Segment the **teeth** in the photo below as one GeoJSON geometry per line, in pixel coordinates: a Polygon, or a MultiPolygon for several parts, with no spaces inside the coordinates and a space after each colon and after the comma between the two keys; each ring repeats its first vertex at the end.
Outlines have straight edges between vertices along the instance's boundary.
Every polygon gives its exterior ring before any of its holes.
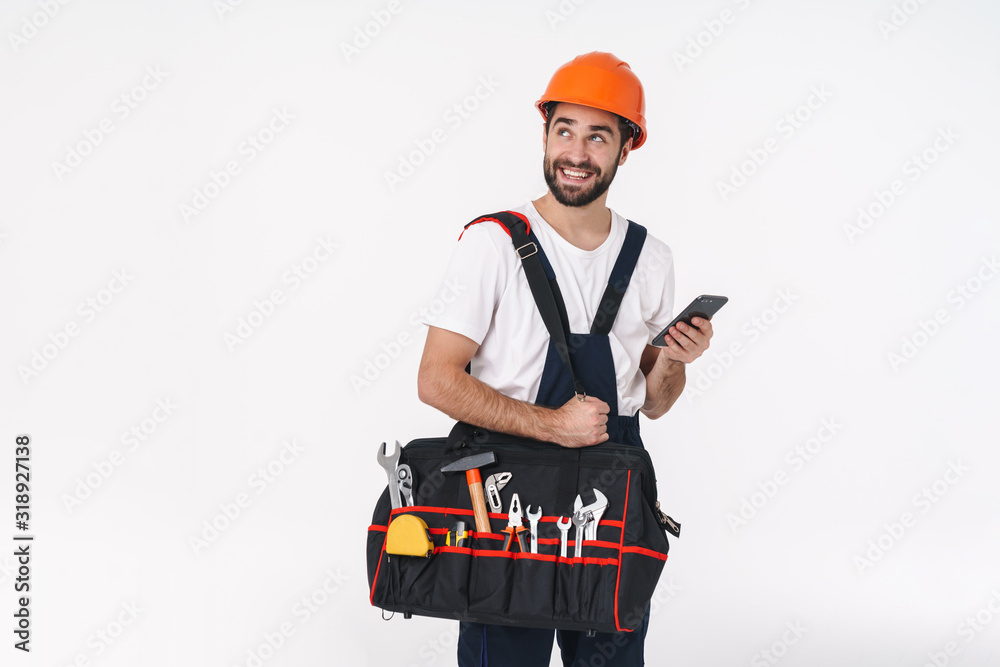
{"type": "Polygon", "coordinates": [[[588,174],[585,172],[576,171],[563,168],[563,173],[568,176],[574,178],[586,178],[588,174]]]}

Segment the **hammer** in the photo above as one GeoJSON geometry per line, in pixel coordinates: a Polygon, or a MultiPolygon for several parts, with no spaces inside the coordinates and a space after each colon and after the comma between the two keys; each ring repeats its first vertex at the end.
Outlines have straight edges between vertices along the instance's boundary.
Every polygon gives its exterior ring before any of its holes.
{"type": "Polygon", "coordinates": [[[465,471],[468,487],[475,516],[477,532],[486,533],[491,532],[487,508],[479,468],[496,462],[495,452],[487,452],[468,456],[457,460],[441,469],[442,473],[458,472],[465,471]]]}

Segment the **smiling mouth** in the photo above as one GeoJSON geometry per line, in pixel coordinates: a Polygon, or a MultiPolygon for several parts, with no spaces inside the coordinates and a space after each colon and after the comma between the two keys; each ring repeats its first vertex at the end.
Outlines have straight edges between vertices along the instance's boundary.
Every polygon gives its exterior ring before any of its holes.
{"type": "Polygon", "coordinates": [[[579,170],[565,167],[561,167],[559,170],[565,180],[574,183],[584,183],[593,176],[593,172],[579,170]]]}

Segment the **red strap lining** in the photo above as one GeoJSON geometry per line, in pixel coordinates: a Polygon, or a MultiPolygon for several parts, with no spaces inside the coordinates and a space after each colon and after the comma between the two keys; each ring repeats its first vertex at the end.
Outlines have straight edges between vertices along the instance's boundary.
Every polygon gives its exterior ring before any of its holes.
{"type": "MultiPolygon", "coordinates": [[[[498,219],[490,216],[484,216],[471,222],[464,226],[463,231],[457,239],[460,240],[465,231],[471,226],[480,222],[491,221],[498,223],[509,237],[510,236],[510,232],[506,225],[498,219]]],[[[507,211],[522,220],[525,224],[527,229],[526,233],[530,233],[530,223],[526,217],[522,214],[511,211],[507,211]]]]}

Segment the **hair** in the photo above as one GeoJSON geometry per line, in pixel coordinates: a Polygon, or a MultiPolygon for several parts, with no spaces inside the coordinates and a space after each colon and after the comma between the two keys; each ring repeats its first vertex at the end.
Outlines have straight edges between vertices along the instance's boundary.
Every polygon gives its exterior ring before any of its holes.
{"type": "MultiPolygon", "coordinates": [[[[633,122],[619,115],[614,114],[618,120],[618,127],[620,136],[620,140],[619,153],[629,138],[634,137],[637,133],[637,128],[633,122]]],[[[544,103],[543,107],[545,111],[545,134],[548,135],[552,116],[552,111],[559,102],[557,100],[544,103]]]]}

